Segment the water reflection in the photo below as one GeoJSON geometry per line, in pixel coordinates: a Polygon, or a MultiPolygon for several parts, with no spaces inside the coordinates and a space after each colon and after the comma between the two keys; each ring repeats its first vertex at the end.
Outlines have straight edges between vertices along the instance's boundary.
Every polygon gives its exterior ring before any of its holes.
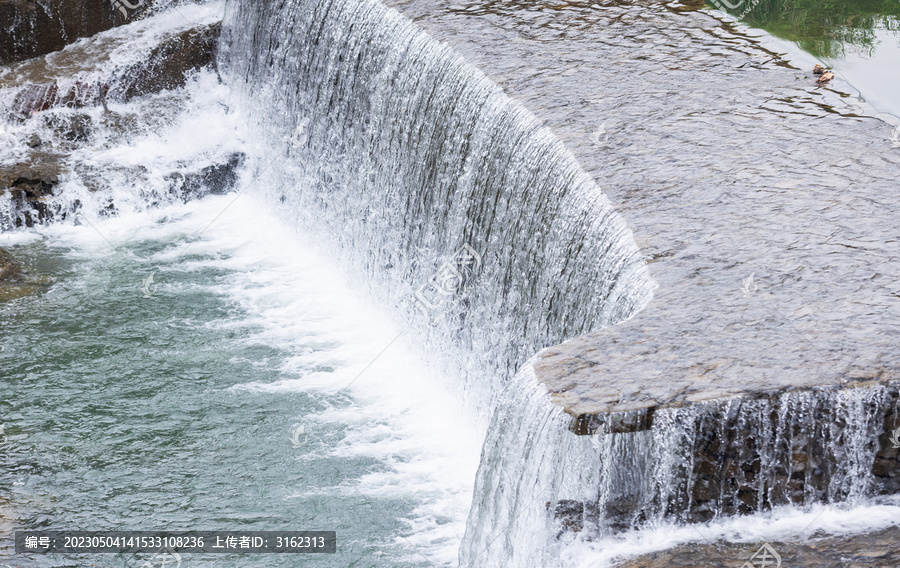
{"type": "Polygon", "coordinates": [[[749,26],[762,29],[776,37],[792,42],[808,53],[834,67],[840,76],[858,90],[879,110],[900,116],[900,16],[900,2],[890,0],[709,0],[710,5],[739,18],[749,26]]]}
{"type": "MultiPolygon", "coordinates": [[[[764,29],[777,37],[792,41],[814,56],[831,59],[844,57],[850,53],[869,56],[875,55],[876,48],[884,39],[898,41],[900,29],[900,4],[895,0],[759,0],[743,16],[744,21],[750,25],[764,29]]],[[[750,0],[745,0],[734,9],[724,8],[733,15],[737,15],[745,11],[750,0]]]]}

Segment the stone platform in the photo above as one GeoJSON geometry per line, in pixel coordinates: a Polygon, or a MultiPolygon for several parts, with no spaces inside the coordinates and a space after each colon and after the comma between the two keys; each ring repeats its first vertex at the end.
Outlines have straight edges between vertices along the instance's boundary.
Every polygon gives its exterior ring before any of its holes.
{"type": "Polygon", "coordinates": [[[840,488],[852,483],[839,471],[850,461],[872,480],[871,493],[900,492],[900,460],[889,434],[899,427],[897,391],[900,369],[900,152],[891,141],[893,124],[874,118],[877,111],[859,102],[839,79],[826,88],[815,85],[813,58],[787,61],[773,51],[773,45],[706,11],[702,0],[484,4],[476,1],[389,0],[392,5],[459,52],[549,126],[599,184],[628,223],[658,285],[654,299],[630,320],[542,350],[533,362],[536,377],[571,419],[570,428],[577,434],[629,433],[614,456],[628,472],[652,444],[646,437],[660,411],[679,411],[675,421],[688,422],[696,433],[679,457],[693,467],[677,475],[689,481],[662,493],[641,494],[616,486],[600,500],[560,498],[554,509],[563,529],[589,532],[605,522],[620,530],[639,525],[645,515],[675,516],[684,521],[703,521],[718,515],[747,513],[787,503],[831,502],[854,496],[840,488]],[[857,388],[885,394],[868,400],[853,393],[857,388]],[[852,454],[858,444],[868,453],[865,461],[852,454]]]}

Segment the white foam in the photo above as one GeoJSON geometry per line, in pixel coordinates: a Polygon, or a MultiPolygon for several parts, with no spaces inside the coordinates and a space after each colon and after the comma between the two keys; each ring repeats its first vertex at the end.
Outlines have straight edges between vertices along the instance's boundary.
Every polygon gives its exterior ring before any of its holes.
{"type": "Polygon", "coordinates": [[[317,255],[290,229],[273,219],[266,206],[251,196],[241,196],[240,215],[225,214],[205,234],[208,239],[194,247],[195,252],[224,252],[226,256],[212,262],[214,266],[230,268],[235,276],[217,290],[240,304],[260,331],[247,340],[298,353],[280,369],[292,379],[237,385],[232,389],[248,393],[311,392],[348,393],[353,401],[348,407],[333,407],[313,416],[286,417],[286,426],[299,420],[320,427],[348,426],[347,435],[329,451],[331,456],[346,458],[367,457],[389,466],[350,483],[343,490],[387,498],[414,498],[421,503],[407,521],[410,533],[402,538],[437,564],[454,565],[471,498],[472,485],[483,433],[474,426],[474,418],[465,414],[450,379],[436,375],[415,350],[414,343],[388,314],[370,306],[365,299],[348,288],[334,261],[317,255]],[[333,371],[311,370],[332,367],[333,371]]]}
{"type": "MultiPolygon", "coordinates": [[[[210,226],[188,246],[171,247],[146,260],[147,272],[164,265],[156,275],[157,297],[180,292],[169,270],[187,271],[214,268],[229,274],[209,289],[239,307],[246,316],[239,321],[212,322],[208,324],[258,330],[243,341],[296,353],[279,368],[281,379],[233,385],[230,390],[239,394],[310,392],[332,394],[348,403],[312,415],[284,417],[286,442],[293,423],[305,424],[307,431],[342,428],[347,434],[333,447],[315,450],[336,458],[367,458],[377,460],[385,466],[337,487],[319,490],[322,496],[360,494],[381,498],[400,498],[419,503],[408,518],[406,534],[397,536],[398,544],[411,551],[410,561],[421,563],[424,555],[432,565],[456,566],[458,550],[472,496],[472,481],[477,468],[483,432],[463,409],[452,378],[437,375],[416,350],[414,338],[406,336],[390,314],[370,306],[366,298],[348,287],[335,261],[317,254],[297,231],[281,222],[251,189],[240,195],[230,194],[151,210],[124,212],[118,217],[93,219],[93,226],[57,224],[39,229],[48,240],[77,247],[73,254],[94,257],[125,252],[132,240],[176,241],[210,226]]],[[[141,274],[135,274],[135,287],[139,287],[141,274]]],[[[299,491],[294,496],[309,495],[299,491]]]]}
{"type": "MultiPolygon", "coordinates": [[[[870,532],[900,524],[900,497],[881,499],[870,504],[851,508],[833,505],[815,505],[804,510],[794,507],[779,507],[770,512],[730,518],[705,524],[691,525],[666,524],[648,530],[628,532],[615,537],[592,542],[576,541],[566,547],[561,555],[561,565],[573,568],[609,568],[625,560],[691,543],[712,543],[717,541],[754,544],[765,542],[799,542],[813,537],[838,536],[870,532]]],[[[734,558],[736,566],[742,559],[734,558]]]]}

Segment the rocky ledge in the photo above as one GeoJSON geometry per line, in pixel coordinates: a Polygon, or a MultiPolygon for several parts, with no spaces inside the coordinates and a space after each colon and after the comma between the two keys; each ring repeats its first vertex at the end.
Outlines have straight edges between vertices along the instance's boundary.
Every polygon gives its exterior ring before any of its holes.
{"type": "MultiPolygon", "coordinates": [[[[78,179],[92,192],[107,185],[70,159],[72,153],[89,146],[98,131],[126,134],[133,129],[134,117],[127,113],[110,110],[107,105],[112,102],[124,103],[138,97],[174,90],[183,87],[192,73],[202,68],[215,69],[221,22],[195,26],[166,36],[138,62],[116,70],[104,80],[72,80],[64,74],[66,66],[57,61],[56,54],[26,61],[12,67],[11,72],[0,79],[0,87],[17,90],[9,108],[2,109],[11,120],[23,124],[38,122],[40,135],[32,134],[23,144],[25,151],[15,162],[0,166],[0,200],[8,195],[8,209],[0,219],[0,229],[36,225],[47,221],[64,219],[80,206],[80,201],[55,200],[60,194],[60,186],[75,169],[78,179]]],[[[236,152],[212,164],[192,170],[179,169],[165,175],[168,195],[185,201],[209,194],[223,194],[233,189],[244,155],[236,152]]],[[[65,62],[76,62],[79,72],[101,65],[104,58],[103,41],[94,39],[65,48],[65,62]]],[[[140,167],[124,171],[125,179],[140,179],[148,173],[140,167]]],[[[110,202],[107,209],[115,212],[115,204],[110,202]]]]}

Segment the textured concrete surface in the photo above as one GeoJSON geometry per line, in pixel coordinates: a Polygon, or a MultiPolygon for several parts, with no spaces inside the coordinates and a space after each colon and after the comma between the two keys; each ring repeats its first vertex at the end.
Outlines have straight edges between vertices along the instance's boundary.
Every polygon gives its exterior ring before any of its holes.
{"type": "Polygon", "coordinates": [[[599,183],[629,224],[659,286],[654,300],[629,322],[582,336],[542,352],[536,366],[538,376],[572,417],[606,412],[674,405],[751,393],[896,377],[900,360],[900,244],[896,219],[900,210],[900,149],[890,142],[892,127],[849,93],[849,86],[835,79],[829,87],[816,86],[812,59],[788,63],[757,38],[702,11],[703,2],[621,1],[528,4],[410,0],[390,2],[434,35],[450,44],[549,125],[599,183]]]}

